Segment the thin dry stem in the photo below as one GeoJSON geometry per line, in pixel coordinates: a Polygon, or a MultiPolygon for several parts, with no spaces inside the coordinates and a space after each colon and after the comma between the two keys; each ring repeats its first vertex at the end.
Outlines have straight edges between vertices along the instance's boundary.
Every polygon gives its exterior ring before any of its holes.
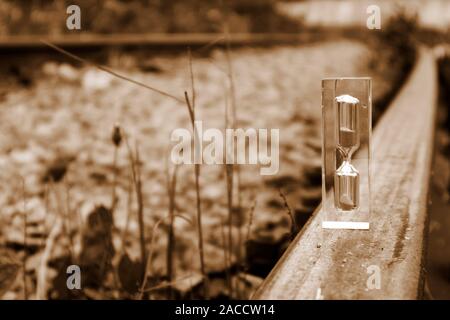
{"type": "Polygon", "coordinates": [[[174,285],[182,281],[192,278],[192,276],[190,273],[189,275],[182,277],[179,278],[169,282],[160,284],[150,288],[143,290],[146,292],[148,292],[162,289],[167,288],[172,288],[173,286],[174,285]]]}
{"type": "MultiPolygon", "coordinates": [[[[46,182],[44,185],[44,201],[45,219],[44,227],[45,231],[45,234],[49,234],[50,231],[48,225],[47,221],[49,209],[49,186],[46,182]]],[[[45,244],[45,240],[43,240],[44,242],[45,244]]]]}
{"type": "Polygon", "coordinates": [[[225,220],[221,220],[221,225],[220,227],[223,246],[224,260],[224,270],[226,270],[226,277],[228,289],[228,294],[231,299],[233,293],[234,292],[232,292],[231,279],[229,260],[228,253],[229,255],[228,243],[225,232],[225,228],[226,222],[225,220]]]}
{"type": "MultiPolygon", "coordinates": [[[[245,239],[244,243],[246,246],[250,238],[251,233],[251,229],[254,219],[254,212],[257,205],[257,198],[255,195],[253,203],[249,211],[249,218],[247,226],[247,230],[245,239]]],[[[248,259],[247,259],[242,263],[244,267],[244,271],[247,272],[249,268],[248,263],[248,259]]],[[[247,256],[247,252],[246,250],[246,254],[247,256]]]]}
{"type": "MultiPolygon", "coordinates": [[[[159,226],[164,220],[168,218],[168,216],[160,218],[153,227],[152,232],[152,236],[150,242],[150,248],[149,253],[145,262],[145,267],[144,277],[141,286],[139,290],[138,299],[141,300],[146,290],[145,288],[147,284],[147,280],[149,276],[153,274],[153,267],[152,260],[154,249],[154,243],[156,236],[156,232],[159,226]]],[[[181,215],[174,215],[174,217],[179,217],[185,220],[190,223],[191,223],[191,221],[185,217],[181,215]]]]}
{"type": "MultiPolygon", "coordinates": [[[[237,174],[237,183],[238,205],[238,210],[241,210],[241,201],[240,168],[232,164],[226,164],[227,189],[228,207],[228,228],[229,236],[228,234],[229,250],[230,250],[229,257],[229,263],[231,267],[231,260],[233,244],[232,241],[232,223],[233,201],[234,175],[237,174]]],[[[231,49],[228,31],[228,25],[225,23],[224,32],[225,32],[226,46],[225,54],[227,65],[227,73],[229,85],[229,92],[231,99],[231,128],[235,130],[236,124],[236,103],[235,88],[231,57],[231,49]]],[[[240,244],[241,240],[239,236],[238,243],[238,250],[237,254],[238,262],[240,259],[240,244]]],[[[233,287],[231,279],[228,284],[232,293],[233,287]]],[[[228,128],[228,111],[227,109],[226,120],[227,118],[226,128],[228,128]]],[[[234,153],[234,149],[230,151],[234,153]]]]}
{"type": "Polygon", "coordinates": [[[113,164],[113,181],[112,188],[111,193],[112,191],[111,200],[111,210],[112,214],[114,213],[117,201],[116,191],[118,176],[117,162],[118,152],[118,146],[115,145],[114,147],[113,164]]]}
{"type": "Polygon", "coordinates": [[[28,300],[27,280],[26,277],[26,264],[28,256],[27,251],[27,219],[26,198],[26,194],[25,181],[23,177],[21,177],[22,183],[23,205],[23,235],[24,249],[24,253],[22,262],[23,272],[23,284],[24,300],[28,300]]]}
{"type": "Polygon", "coordinates": [[[145,288],[147,284],[147,280],[150,274],[151,276],[152,272],[152,265],[151,260],[153,255],[154,245],[153,247],[153,242],[155,238],[156,231],[158,227],[163,221],[165,217],[159,219],[154,226],[152,231],[152,235],[150,243],[150,251],[148,255],[146,260],[142,260],[145,261],[144,268],[144,275],[142,283],[140,288],[139,291],[138,299],[141,301],[145,292],[145,288]]]}
{"type": "Polygon", "coordinates": [[[127,136],[124,132],[124,140],[127,148],[130,164],[132,176],[138,207],[138,214],[139,236],[140,250],[141,260],[142,264],[145,264],[146,258],[145,237],[145,233],[143,213],[143,205],[142,192],[140,168],[140,163],[138,147],[136,144],[135,156],[134,157],[127,136]]]}
{"type": "Polygon", "coordinates": [[[294,214],[293,213],[290,206],[289,205],[287,199],[281,189],[279,190],[279,194],[283,201],[287,212],[291,220],[291,237],[292,237],[296,234],[297,230],[297,226],[294,214]]]}
{"type": "Polygon", "coordinates": [[[225,164],[226,181],[227,189],[227,195],[228,225],[228,252],[229,250],[228,257],[227,279],[229,290],[232,294],[233,288],[230,274],[232,251],[233,251],[232,230],[233,203],[233,164],[225,164]]]}
{"type": "Polygon", "coordinates": [[[196,95],[194,78],[192,62],[192,56],[190,48],[188,48],[188,56],[190,76],[191,84],[192,106],[192,110],[195,118],[195,113],[196,99],[196,95]]]}
{"type": "MultiPolygon", "coordinates": [[[[127,197],[127,205],[126,220],[124,230],[122,231],[121,238],[121,248],[120,252],[123,254],[125,251],[126,242],[129,225],[130,217],[131,217],[133,198],[133,181],[132,174],[128,175],[129,179],[128,178],[127,197]]],[[[133,166],[130,163],[130,168],[133,166]]],[[[130,170],[131,171],[134,169],[130,169],[130,170]]]]}
{"type": "MultiPolygon", "coordinates": [[[[224,34],[226,46],[225,50],[225,54],[227,69],[227,74],[229,85],[229,92],[231,99],[231,109],[232,123],[231,125],[232,129],[236,129],[237,119],[237,102],[233,68],[231,50],[231,44],[229,30],[228,11],[225,7],[223,2],[221,2],[222,8],[225,13],[225,19],[223,25],[224,34]]],[[[237,190],[237,209],[240,213],[242,209],[242,196],[241,173],[241,169],[239,165],[231,165],[230,169],[232,176],[236,175],[237,190]]],[[[238,231],[238,241],[237,258],[239,262],[241,259],[241,251],[242,239],[240,228],[238,231]]],[[[233,197],[234,183],[233,185],[234,177],[231,181],[231,197],[233,197]]],[[[231,238],[231,218],[230,216],[229,229],[230,234],[229,238],[231,238]]],[[[232,247],[230,239],[230,251],[232,247]]]]}
{"type": "MultiPolygon", "coordinates": [[[[70,219],[72,215],[72,212],[70,206],[70,188],[67,182],[67,180],[65,176],[63,180],[63,181],[66,193],[66,204],[65,221],[69,226],[70,224],[70,219]]],[[[70,230],[66,225],[68,236],[70,248],[71,256],[72,260],[73,258],[75,247],[72,235],[71,234],[70,230]]]]}
{"type": "Polygon", "coordinates": [[[62,222],[61,218],[57,217],[57,221],[53,225],[48,237],[47,236],[45,247],[42,255],[40,261],[39,266],[37,272],[37,300],[43,300],[47,298],[47,283],[48,265],[48,261],[50,260],[54,245],[57,237],[60,233],[62,228],[62,222]]]}
{"type": "Polygon", "coordinates": [[[143,262],[146,260],[145,239],[145,230],[143,212],[144,209],[143,204],[142,188],[140,163],[139,148],[136,143],[136,152],[135,156],[136,162],[135,166],[136,170],[136,189],[138,205],[138,216],[139,230],[140,238],[141,258],[143,262]]]}
{"type": "Polygon", "coordinates": [[[68,231],[67,220],[66,214],[62,204],[59,185],[55,185],[55,184],[52,179],[51,181],[50,179],[50,190],[53,190],[53,194],[55,199],[56,207],[57,214],[61,217],[62,223],[62,232],[65,238],[69,240],[69,243],[68,248],[70,260],[73,261],[73,248],[71,238],[68,231]]]}
{"type": "MultiPolygon", "coordinates": [[[[207,300],[209,297],[209,280],[206,271],[204,255],[203,234],[202,220],[201,199],[199,179],[200,177],[200,164],[195,163],[195,182],[196,196],[197,218],[198,240],[199,253],[200,263],[201,272],[204,279],[204,295],[207,300]]],[[[194,133],[196,141],[201,141],[198,131],[195,125],[195,87],[193,71],[192,64],[192,58],[189,50],[188,54],[189,60],[189,69],[191,82],[192,96],[192,101],[190,100],[187,92],[185,90],[185,98],[191,121],[191,123],[194,133]]],[[[197,153],[197,148],[194,152],[197,153]]]]}
{"type": "Polygon", "coordinates": [[[130,78],[120,74],[105,66],[100,65],[82,58],[79,56],[69,52],[60,47],[45,40],[41,40],[41,42],[52,48],[57,51],[75,60],[84,64],[93,66],[116,77],[134,84],[145,88],[157,93],[175,100],[181,103],[183,103],[182,99],[156,88],[150,86],[139,81],[130,78]]]}
{"type": "MultiPolygon", "coordinates": [[[[233,197],[233,164],[227,164],[226,160],[227,154],[230,150],[228,145],[226,144],[225,148],[223,166],[226,179],[227,201],[227,210],[228,216],[227,223],[227,240],[225,246],[227,251],[226,258],[226,277],[228,289],[230,297],[232,296],[233,292],[231,274],[231,267],[232,245],[232,219],[233,197]]],[[[226,129],[228,129],[229,123],[228,115],[229,111],[228,95],[226,93],[224,96],[225,105],[224,120],[224,125],[226,129]]],[[[235,152],[232,149],[231,152],[235,152]]]]}
{"type": "MultiPolygon", "coordinates": [[[[175,249],[174,217],[174,213],[176,205],[175,199],[176,193],[176,187],[177,177],[178,165],[175,165],[171,178],[169,175],[169,172],[167,172],[167,189],[169,200],[169,220],[170,218],[168,237],[167,251],[166,255],[167,259],[166,263],[167,271],[167,275],[169,283],[173,280],[174,275],[173,262],[173,256],[175,249]]],[[[169,289],[169,297],[171,299],[173,294],[171,286],[169,289]]],[[[167,171],[169,170],[167,167],[167,171]]]]}
{"type": "Polygon", "coordinates": [[[257,201],[256,196],[255,198],[252,205],[250,209],[249,216],[249,220],[248,222],[246,236],[244,244],[245,243],[247,243],[249,241],[251,232],[251,227],[253,223],[254,216],[254,212],[257,204],[257,201]]]}
{"type": "MultiPolygon", "coordinates": [[[[200,54],[206,51],[210,48],[217,44],[225,39],[223,35],[219,35],[216,39],[214,39],[202,46],[196,49],[190,51],[194,54],[200,54]]],[[[222,71],[222,72],[226,73],[223,69],[218,66],[217,65],[212,58],[208,57],[207,56],[207,61],[209,62],[215,67],[222,71]]],[[[170,73],[178,69],[180,67],[177,65],[175,65],[169,68],[165,70],[170,73]]]]}
{"type": "MultiPolygon", "coordinates": [[[[200,263],[201,272],[205,282],[204,289],[204,294],[206,299],[210,298],[209,297],[209,283],[206,271],[204,255],[203,234],[202,220],[201,201],[200,187],[199,183],[200,171],[200,165],[196,163],[194,167],[195,173],[195,180],[196,200],[197,218],[198,240],[199,253],[200,263]]],[[[192,125],[197,141],[199,141],[199,134],[195,125],[195,109],[191,106],[187,92],[185,92],[186,102],[192,116],[191,119],[192,125]]]]}

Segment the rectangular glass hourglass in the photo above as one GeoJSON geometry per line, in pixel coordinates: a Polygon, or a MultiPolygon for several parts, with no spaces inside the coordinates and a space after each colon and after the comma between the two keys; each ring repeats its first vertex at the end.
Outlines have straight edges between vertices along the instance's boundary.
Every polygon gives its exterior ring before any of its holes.
{"type": "Polygon", "coordinates": [[[365,230],[369,229],[370,213],[370,146],[372,105],[371,101],[372,85],[370,78],[361,77],[359,78],[329,78],[322,80],[322,212],[322,228],[329,229],[360,229],[365,230]]]}

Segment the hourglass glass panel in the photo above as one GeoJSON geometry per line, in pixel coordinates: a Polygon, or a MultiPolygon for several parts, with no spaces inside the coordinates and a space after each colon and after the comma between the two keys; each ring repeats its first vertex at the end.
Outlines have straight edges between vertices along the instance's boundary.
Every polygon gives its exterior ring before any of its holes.
{"type": "Polygon", "coordinates": [[[336,127],[338,131],[338,139],[337,144],[342,148],[355,148],[359,146],[359,107],[360,107],[358,99],[349,95],[342,95],[335,98],[337,105],[337,112],[336,121],[338,122],[336,127]]]}
{"type": "Polygon", "coordinates": [[[371,78],[334,78],[322,80],[322,158],[323,196],[322,207],[324,220],[322,224],[323,228],[369,229],[370,197],[370,172],[369,168],[370,158],[371,110],[371,78]]]}
{"type": "Polygon", "coordinates": [[[336,108],[337,149],[341,156],[344,160],[335,173],[334,191],[335,191],[334,199],[336,208],[340,210],[353,210],[357,208],[359,203],[359,172],[354,167],[351,162],[351,157],[353,153],[359,146],[359,112],[360,104],[358,99],[349,95],[342,95],[335,98],[336,108]]]}

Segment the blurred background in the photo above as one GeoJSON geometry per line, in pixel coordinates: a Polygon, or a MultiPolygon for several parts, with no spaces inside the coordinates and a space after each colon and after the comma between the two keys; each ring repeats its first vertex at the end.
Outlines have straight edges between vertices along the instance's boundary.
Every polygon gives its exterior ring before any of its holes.
{"type": "Polygon", "coordinates": [[[323,0],[315,1],[239,0],[192,0],[188,1],[174,0],[169,1],[153,0],[122,1],[118,0],[105,1],[97,0],[62,1],[28,0],[11,1],[5,0],[0,5],[2,24],[0,31],[1,35],[21,34],[48,35],[68,34],[72,32],[66,28],[66,8],[74,3],[79,6],[83,15],[82,29],[84,33],[196,33],[223,32],[223,19],[227,18],[231,32],[285,32],[292,33],[299,32],[304,24],[308,26],[353,27],[364,26],[368,16],[366,9],[371,5],[376,5],[381,9],[383,21],[387,21],[400,9],[411,14],[417,14],[421,26],[446,31],[449,25],[448,0],[384,0],[373,2],[347,0],[343,1],[323,0]]]}
{"type": "Polygon", "coordinates": [[[0,0],[0,299],[197,299],[201,298],[228,299],[248,298],[265,278],[295,235],[305,224],[321,200],[321,141],[320,115],[321,79],[326,77],[369,76],[373,78],[373,126],[404,84],[416,61],[418,47],[431,47],[439,56],[439,110],[434,168],[441,173],[431,181],[430,232],[427,265],[427,298],[450,298],[449,142],[450,66],[449,50],[450,0],[314,1],[240,0],[60,0],[0,0]],[[258,166],[201,166],[198,189],[194,165],[173,166],[169,158],[171,132],[177,128],[191,128],[190,115],[183,96],[186,90],[193,99],[195,91],[195,118],[203,122],[204,128],[280,128],[280,170],[275,176],[260,176],[258,166]],[[82,290],[68,290],[66,267],[72,264],[80,265],[82,272],[82,290]],[[80,30],[69,30],[66,25],[68,5],[79,5],[81,26],[80,30]],[[370,30],[367,26],[369,4],[380,8],[381,28],[370,30]],[[201,197],[202,235],[199,235],[197,193],[201,197]],[[203,264],[200,258],[199,236],[203,238],[203,264]]]}

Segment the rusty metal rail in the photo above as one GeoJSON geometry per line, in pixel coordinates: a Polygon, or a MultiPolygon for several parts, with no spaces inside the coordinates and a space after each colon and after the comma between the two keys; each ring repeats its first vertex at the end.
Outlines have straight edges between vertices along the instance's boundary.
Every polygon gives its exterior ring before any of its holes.
{"type": "MultiPolygon", "coordinates": [[[[47,41],[63,47],[81,47],[114,46],[162,46],[166,47],[175,46],[202,46],[210,44],[221,45],[226,44],[226,37],[222,34],[107,34],[103,35],[82,33],[82,34],[51,36],[40,36],[36,35],[16,36],[0,37],[0,49],[17,48],[45,48],[46,46],[41,40],[47,41]]],[[[263,34],[256,34],[242,33],[230,34],[229,39],[230,44],[235,45],[253,45],[276,44],[294,44],[304,42],[314,38],[314,33],[308,32],[300,34],[269,33],[263,34]]]]}
{"type": "Polygon", "coordinates": [[[369,231],[342,230],[326,231],[321,229],[322,212],[318,208],[308,223],[295,239],[254,296],[255,299],[413,299],[421,297],[423,286],[423,265],[425,242],[427,231],[427,206],[428,188],[431,166],[437,97],[437,70],[435,58],[429,49],[421,49],[416,65],[407,81],[378,123],[374,131],[372,142],[372,196],[371,227],[369,231]],[[380,287],[370,286],[371,277],[376,271],[380,277],[380,287]]]}

